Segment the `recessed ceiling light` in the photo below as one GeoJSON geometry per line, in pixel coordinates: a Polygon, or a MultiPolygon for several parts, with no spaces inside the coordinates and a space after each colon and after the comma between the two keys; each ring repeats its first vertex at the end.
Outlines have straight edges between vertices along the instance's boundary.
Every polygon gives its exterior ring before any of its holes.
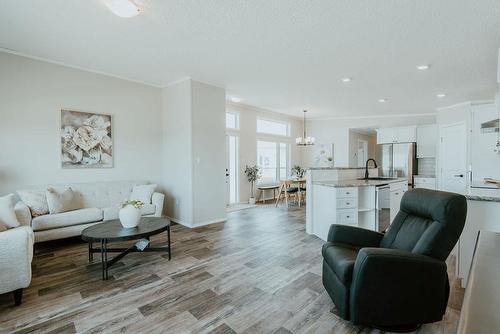
{"type": "Polygon", "coordinates": [[[143,10],[131,0],[104,0],[105,3],[109,10],[110,10],[117,16],[125,18],[129,18],[138,15],[143,10]]]}
{"type": "Polygon", "coordinates": [[[387,99],[385,98],[382,98],[378,99],[379,104],[380,103],[384,103],[387,102],[387,99]]]}
{"type": "Polygon", "coordinates": [[[439,98],[443,98],[447,95],[444,93],[440,93],[436,95],[438,99],[439,98]]]}
{"type": "Polygon", "coordinates": [[[428,70],[430,67],[430,65],[426,64],[421,64],[423,65],[418,65],[417,68],[418,70],[423,71],[428,70]]]}
{"type": "Polygon", "coordinates": [[[347,83],[352,81],[352,78],[348,77],[344,77],[346,78],[342,78],[342,82],[347,83]]]}
{"type": "Polygon", "coordinates": [[[237,103],[241,102],[241,99],[237,97],[232,97],[231,100],[232,102],[237,103]]]}

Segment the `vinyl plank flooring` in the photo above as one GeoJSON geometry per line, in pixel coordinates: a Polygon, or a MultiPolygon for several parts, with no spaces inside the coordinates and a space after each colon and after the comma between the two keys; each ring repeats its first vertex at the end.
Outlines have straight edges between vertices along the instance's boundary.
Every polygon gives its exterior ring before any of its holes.
{"type": "MultiPolygon", "coordinates": [[[[98,254],[93,263],[88,263],[87,245],[76,238],[37,244],[33,265],[33,278],[30,287],[25,290],[23,304],[18,307],[13,307],[11,295],[0,295],[0,333],[206,333],[213,334],[258,333],[294,334],[303,333],[383,333],[379,330],[354,326],[332,313],[335,308],[321,282],[321,240],[305,233],[305,209],[294,206],[276,208],[272,203],[228,214],[228,222],[191,229],[178,225],[172,225],[173,258],[169,262],[166,255],[159,253],[130,254],[110,268],[110,280],[102,282],[98,254]]],[[[451,288],[449,306],[442,322],[425,325],[418,330],[419,334],[439,333],[446,334],[456,332],[463,295],[463,291],[454,276],[454,258],[448,260],[451,288]]],[[[155,236],[151,241],[162,246],[165,242],[165,236],[155,236]]]]}

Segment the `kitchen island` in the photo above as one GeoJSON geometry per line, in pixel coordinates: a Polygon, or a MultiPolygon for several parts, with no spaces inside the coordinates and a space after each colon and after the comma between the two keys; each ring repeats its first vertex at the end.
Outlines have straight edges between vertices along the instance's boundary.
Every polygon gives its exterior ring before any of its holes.
{"type": "Polygon", "coordinates": [[[390,220],[391,222],[399,210],[400,201],[403,195],[408,189],[406,178],[390,179],[372,177],[368,179],[362,179],[320,180],[311,182],[312,187],[311,202],[307,202],[308,216],[306,222],[306,232],[317,236],[326,241],[330,226],[333,224],[341,224],[353,226],[379,231],[378,194],[381,189],[390,192],[390,220]]]}
{"type": "Polygon", "coordinates": [[[478,232],[481,231],[500,232],[500,189],[491,189],[491,190],[471,188],[465,196],[467,199],[467,217],[465,225],[458,244],[458,253],[456,270],[456,274],[461,280],[462,287],[466,288],[478,232]]]}

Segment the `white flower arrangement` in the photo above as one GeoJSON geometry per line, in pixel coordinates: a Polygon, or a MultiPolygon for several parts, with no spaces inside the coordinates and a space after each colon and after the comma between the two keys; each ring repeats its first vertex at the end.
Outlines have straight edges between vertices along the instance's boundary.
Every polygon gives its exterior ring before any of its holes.
{"type": "Polygon", "coordinates": [[[126,200],[120,204],[121,208],[124,208],[130,205],[136,208],[137,209],[141,209],[144,205],[144,203],[142,201],[138,200],[126,200]]]}

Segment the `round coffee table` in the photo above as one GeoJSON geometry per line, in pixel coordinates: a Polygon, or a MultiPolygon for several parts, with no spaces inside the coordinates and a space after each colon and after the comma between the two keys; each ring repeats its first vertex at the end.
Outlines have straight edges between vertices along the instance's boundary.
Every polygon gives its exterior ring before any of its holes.
{"type": "Polygon", "coordinates": [[[82,231],[82,239],[88,242],[89,246],[89,262],[93,262],[93,253],[101,253],[102,271],[102,276],[103,280],[108,280],[108,269],[115,263],[131,252],[168,252],[168,259],[170,262],[171,256],[170,233],[170,220],[162,217],[142,217],[138,226],[134,228],[124,228],[118,219],[108,221],[88,227],[82,231]],[[108,248],[108,242],[126,241],[130,240],[145,239],[149,240],[151,236],[167,231],[167,247],[150,247],[149,244],[142,250],[138,248],[135,244],[128,248],[108,248]],[[109,260],[107,254],[112,252],[121,253],[109,260]],[[93,242],[100,242],[100,248],[93,248],[93,242]]]}

